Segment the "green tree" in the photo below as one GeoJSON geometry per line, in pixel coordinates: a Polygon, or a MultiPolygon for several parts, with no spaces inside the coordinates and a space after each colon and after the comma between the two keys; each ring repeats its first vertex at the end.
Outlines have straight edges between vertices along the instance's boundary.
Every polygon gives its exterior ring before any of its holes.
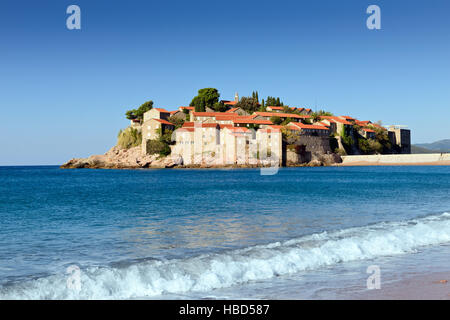
{"type": "Polygon", "coordinates": [[[188,109],[183,109],[183,113],[186,114],[186,120],[184,121],[190,121],[190,113],[188,109]]]}
{"type": "Polygon", "coordinates": [[[270,120],[273,124],[278,125],[282,125],[280,124],[284,121],[278,116],[272,116],[271,118],[270,116],[270,120]]]}
{"type": "Polygon", "coordinates": [[[320,110],[315,112],[314,111],[311,115],[311,119],[312,118],[314,122],[319,121],[321,116],[333,116],[333,114],[324,110],[320,110]]]}
{"type": "Polygon", "coordinates": [[[227,110],[227,106],[222,102],[218,102],[214,103],[214,104],[212,108],[217,112],[225,112],[227,110]]]}
{"type": "Polygon", "coordinates": [[[278,96],[277,98],[270,96],[268,96],[265,103],[266,106],[283,106],[283,104],[278,96]]]}
{"type": "Polygon", "coordinates": [[[253,91],[252,94],[252,98],[256,99],[257,102],[259,102],[258,91],[253,91]]]}
{"type": "Polygon", "coordinates": [[[341,133],[342,142],[345,150],[349,154],[352,149],[353,144],[354,146],[354,141],[352,137],[345,132],[345,130],[344,129],[341,133]]]}
{"type": "Polygon", "coordinates": [[[292,130],[291,130],[285,126],[284,125],[281,129],[283,142],[284,142],[288,145],[293,145],[298,144],[300,140],[300,136],[297,134],[292,130]]]}
{"type": "Polygon", "coordinates": [[[252,97],[242,97],[239,102],[234,106],[239,107],[247,112],[247,113],[251,114],[256,111],[258,110],[259,105],[256,99],[252,97]]]}
{"type": "Polygon", "coordinates": [[[387,131],[375,126],[371,125],[368,127],[375,131],[375,140],[379,142],[382,146],[382,153],[392,153],[393,149],[393,147],[389,139],[389,137],[387,131]]]}
{"type": "Polygon", "coordinates": [[[292,123],[292,119],[289,117],[288,117],[283,121],[282,121],[281,125],[285,126],[286,125],[290,123],[291,121],[292,123]]]}
{"type": "Polygon", "coordinates": [[[218,90],[214,88],[204,88],[199,90],[198,91],[198,95],[193,98],[190,104],[190,106],[194,106],[196,112],[204,112],[206,109],[206,107],[213,108],[213,107],[219,100],[220,94],[218,90]]]}
{"type": "Polygon", "coordinates": [[[361,151],[366,154],[378,154],[382,152],[383,151],[383,147],[377,140],[373,139],[368,139],[362,138],[358,140],[358,146],[361,151]]]}
{"type": "Polygon", "coordinates": [[[184,123],[185,121],[184,119],[174,116],[170,116],[172,117],[169,117],[168,121],[174,124],[176,129],[180,128],[184,123]]]}
{"type": "Polygon", "coordinates": [[[165,143],[157,139],[153,139],[151,140],[147,140],[147,153],[150,154],[158,154],[162,156],[166,156],[170,154],[171,150],[168,144],[165,143]]]}
{"type": "Polygon", "coordinates": [[[288,106],[283,106],[283,112],[286,113],[292,113],[292,109],[288,106]]]}
{"type": "Polygon", "coordinates": [[[143,117],[144,113],[152,109],[153,107],[153,101],[150,100],[142,104],[139,108],[135,109],[128,110],[126,113],[126,115],[127,119],[132,120],[137,119],[141,121],[143,120],[143,117]]]}

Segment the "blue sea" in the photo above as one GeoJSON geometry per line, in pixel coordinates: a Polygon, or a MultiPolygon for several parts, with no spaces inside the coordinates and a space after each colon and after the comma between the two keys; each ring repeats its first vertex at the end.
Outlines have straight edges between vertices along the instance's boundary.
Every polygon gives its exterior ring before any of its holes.
{"type": "Polygon", "coordinates": [[[441,166],[281,168],[276,175],[261,175],[259,169],[164,169],[126,170],[60,169],[55,166],[0,167],[0,299],[327,299],[355,297],[366,290],[367,266],[376,265],[381,269],[382,285],[415,274],[450,270],[450,167],[441,166]]]}

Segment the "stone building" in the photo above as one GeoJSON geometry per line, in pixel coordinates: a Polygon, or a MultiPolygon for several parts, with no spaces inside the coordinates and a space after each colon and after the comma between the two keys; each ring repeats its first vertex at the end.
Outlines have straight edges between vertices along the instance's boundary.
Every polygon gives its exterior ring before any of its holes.
{"type": "Polygon", "coordinates": [[[251,165],[276,163],[277,166],[281,165],[282,157],[282,136],[280,130],[270,129],[260,129],[256,131],[245,127],[237,127],[227,124],[193,122],[187,123],[175,131],[175,139],[176,143],[172,151],[173,154],[180,155],[183,159],[184,164],[211,165],[251,165]]]}
{"type": "Polygon", "coordinates": [[[148,120],[153,119],[163,119],[168,120],[168,119],[170,116],[170,112],[162,108],[152,108],[152,109],[144,113],[143,121],[144,123],[148,120]]]}
{"type": "Polygon", "coordinates": [[[166,120],[170,117],[170,113],[166,110],[161,108],[153,108],[145,113],[144,114],[144,120],[141,127],[142,133],[142,152],[147,154],[147,141],[157,139],[164,133],[168,130],[175,130],[175,125],[166,120]]]}
{"type": "Polygon", "coordinates": [[[397,146],[398,152],[402,154],[410,154],[411,152],[411,137],[410,130],[405,128],[402,126],[390,126],[388,129],[388,136],[390,141],[393,145],[397,146]]]}

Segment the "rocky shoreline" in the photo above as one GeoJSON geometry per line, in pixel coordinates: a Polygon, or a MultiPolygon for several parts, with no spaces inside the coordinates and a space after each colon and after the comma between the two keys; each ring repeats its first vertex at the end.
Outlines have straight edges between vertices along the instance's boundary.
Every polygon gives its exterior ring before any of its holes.
{"type": "MultiPolygon", "coordinates": [[[[162,157],[158,155],[142,155],[141,147],[135,147],[128,149],[122,149],[115,146],[102,155],[93,155],[87,158],[74,158],[61,165],[60,168],[73,169],[81,168],[102,169],[119,169],[164,168],[256,168],[265,166],[269,167],[269,164],[265,165],[214,165],[212,157],[209,162],[207,159],[204,164],[198,165],[184,165],[182,157],[178,155],[172,156],[162,157]]],[[[306,166],[310,167],[321,166],[330,166],[342,162],[341,158],[335,154],[327,154],[323,155],[316,155],[312,157],[311,161],[304,163],[288,163],[287,166],[306,166]]]]}

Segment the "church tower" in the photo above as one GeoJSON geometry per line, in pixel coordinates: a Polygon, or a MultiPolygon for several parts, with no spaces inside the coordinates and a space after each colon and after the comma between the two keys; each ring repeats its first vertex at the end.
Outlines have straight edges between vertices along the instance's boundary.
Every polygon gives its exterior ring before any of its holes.
{"type": "Polygon", "coordinates": [[[239,102],[239,96],[237,92],[235,94],[235,102],[239,102]]]}

